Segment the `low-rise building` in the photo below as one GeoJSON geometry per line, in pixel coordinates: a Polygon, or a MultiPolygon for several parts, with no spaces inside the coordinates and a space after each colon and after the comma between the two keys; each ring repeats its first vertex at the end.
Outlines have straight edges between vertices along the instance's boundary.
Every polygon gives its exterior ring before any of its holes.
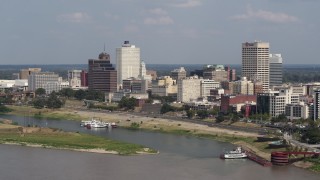
{"type": "Polygon", "coordinates": [[[298,104],[287,104],[285,108],[285,113],[286,117],[290,120],[301,119],[308,119],[309,117],[309,106],[302,102],[298,104]]]}

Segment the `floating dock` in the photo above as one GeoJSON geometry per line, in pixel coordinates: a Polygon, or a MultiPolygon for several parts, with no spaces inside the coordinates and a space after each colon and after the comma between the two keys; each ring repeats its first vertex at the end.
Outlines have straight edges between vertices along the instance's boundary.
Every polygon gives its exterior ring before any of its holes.
{"type": "Polygon", "coordinates": [[[272,163],[269,161],[259,156],[252,152],[248,151],[247,152],[246,150],[247,158],[263,166],[268,167],[272,166],[272,163]]]}

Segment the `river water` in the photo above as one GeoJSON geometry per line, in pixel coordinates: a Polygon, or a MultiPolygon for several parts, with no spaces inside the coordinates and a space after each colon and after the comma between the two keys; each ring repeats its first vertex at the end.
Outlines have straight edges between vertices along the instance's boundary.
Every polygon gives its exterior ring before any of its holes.
{"type": "Polygon", "coordinates": [[[49,127],[60,128],[66,131],[76,131],[93,134],[127,142],[135,143],[154,148],[159,150],[161,154],[155,155],[122,156],[105,154],[86,153],[70,151],[7,145],[0,145],[0,179],[6,180],[17,179],[43,180],[68,179],[86,180],[91,179],[124,179],[139,180],[143,179],[166,180],[189,180],[199,179],[203,180],[224,179],[255,180],[286,179],[295,180],[302,179],[315,180],[320,178],[320,174],[311,172],[291,166],[281,167],[263,167],[249,160],[221,160],[218,155],[225,149],[232,149],[233,145],[206,139],[153,132],[143,131],[133,131],[119,128],[110,130],[106,129],[93,130],[89,130],[79,127],[79,123],[74,121],[50,120],[41,120],[16,116],[1,115],[0,118],[11,119],[21,125],[32,124],[44,127],[49,127]]]}

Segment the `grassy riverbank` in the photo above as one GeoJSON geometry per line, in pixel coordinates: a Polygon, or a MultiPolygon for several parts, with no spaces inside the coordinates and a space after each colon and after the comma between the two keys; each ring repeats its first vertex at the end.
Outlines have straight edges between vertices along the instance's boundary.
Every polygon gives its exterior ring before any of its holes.
{"type": "Polygon", "coordinates": [[[70,132],[64,132],[58,129],[21,127],[12,125],[0,124],[0,143],[15,144],[48,148],[67,149],[71,150],[92,152],[101,153],[110,153],[123,155],[127,155],[143,153],[156,153],[156,151],[149,148],[146,148],[140,145],[132,144],[108,139],[101,137],[85,134],[76,133],[70,132]]]}

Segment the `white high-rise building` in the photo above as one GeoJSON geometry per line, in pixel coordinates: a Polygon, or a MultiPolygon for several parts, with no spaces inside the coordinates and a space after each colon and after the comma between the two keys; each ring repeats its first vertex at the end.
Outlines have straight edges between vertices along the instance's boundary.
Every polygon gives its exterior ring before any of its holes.
{"type": "Polygon", "coordinates": [[[202,79],[199,79],[198,76],[192,76],[194,77],[189,77],[182,79],[178,80],[178,84],[177,101],[182,102],[189,102],[198,98],[201,96],[201,87],[200,87],[202,79]]]}
{"type": "Polygon", "coordinates": [[[257,42],[251,43],[245,42],[247,43],[242,43],[242,76],[247,78],[252,81],[256,80],[260,80],[262,82],[263,86],[263,91],[266,92],[268,91],[269,87],[269,43],[265,42],[257,42]]]}
{"type": "Polygon", "coordinates": [[[118,86],[122,86],[122,80],[127,79],[132,77],[137,78],[139,77],[140,71],[141,60],[140,59],[140,48],[138,48],[134,45],[130,45],[129,41],[125,41],[121,48],[116,48],[116,58],[117,80],[118,86]]]}

